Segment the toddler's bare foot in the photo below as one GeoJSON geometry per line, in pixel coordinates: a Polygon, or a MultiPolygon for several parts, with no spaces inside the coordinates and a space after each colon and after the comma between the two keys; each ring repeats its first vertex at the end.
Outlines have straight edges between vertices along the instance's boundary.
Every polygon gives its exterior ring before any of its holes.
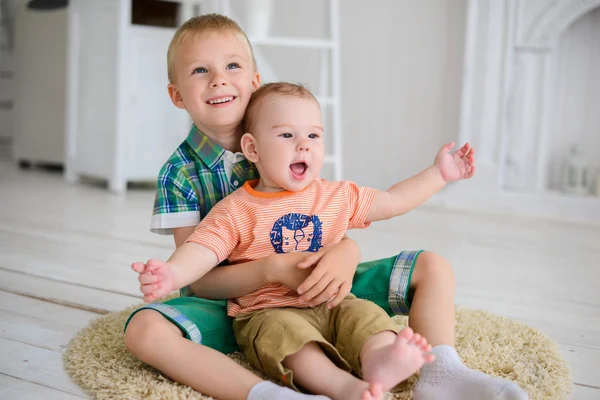
{"type": "Polygon", "coordinates": [[[356,379],[352,384],[345,385],[343,392],[338,394],[337,396],[332,396],[333,399],[354,400],[383,400],[384,396],[384,393],[380,385],[371,385],[367,382],[360,380],[356,379]]]}
{"type": "Polygon", "coordinates": [[[362,395],[361,400],[383,400],[384,396],[384,393],[380,384],[371,384],[368,390],[365,391],[362,395]]]}
{"type": "Polygon", "coordinates": [[[364,380],[368,382],[372,388],[377,386],[381,389],[382,393],[388,391],[420,369],[423,364],[434,360],[434,356],[427,354],[432,348],[421,335],[415,334],[411,328],[406,327],[400,332],[396,336],[395,340],[390,344],[379,347],[374,346],[364,352],[362,359],[362,367],[364,380]]]}

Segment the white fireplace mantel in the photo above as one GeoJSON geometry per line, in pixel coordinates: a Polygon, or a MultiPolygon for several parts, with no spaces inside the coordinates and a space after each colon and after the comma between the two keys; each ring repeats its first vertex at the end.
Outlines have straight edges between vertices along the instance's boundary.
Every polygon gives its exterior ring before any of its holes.
{"type": "Polygon", "coordinates": [[[600,224],[600,197],[577,197],[547,190],[548,134],[552,120],[554,92],[556,88],[556,55],[561,36],[578,19],[600,5],[600,0],[468,0],[466,34],[461,115],[460,142],[469,141],[477,151],[478,172],[472,181],[450,186],[431,202],[449,207],[521,214],[600,224]]]}

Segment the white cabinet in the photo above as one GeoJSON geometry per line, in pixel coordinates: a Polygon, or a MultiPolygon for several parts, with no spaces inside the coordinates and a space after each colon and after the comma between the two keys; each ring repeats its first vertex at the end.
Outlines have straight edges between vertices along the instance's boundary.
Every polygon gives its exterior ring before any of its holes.
{"type": "Polygon", "coordinates": [[[22,2],[16,13],[15,25],[14,64],[14,109],[13,158],[20,162],[29,163],[62,164],[64,159],[65,105],[66,64],[67,22],[67,13],[65,9],[50,11],[39,11],[27,9],[26,2],[22,2]]]}
{"type": "Polygon", "coordinates": [[[13,50],[14,44],[15,6],[14,1],[0,0],[0,146],[6,143],[10,143],[13,135],[13,127],[14,85],[13,77],[14,73],[14,63],[13,50]]]}
{"type": "Polygon", "coordinates": [[[169,43],[176,29],[132,24],[132,0],[71,0],[68,10],[69,19],[67,85],[67,140],[66,175],[68,180],[75,181],[81,176],[88,176],[107,180],[110,189],[117,192],[125,191],[129,181],[154,181],[163,163],[186,136],[191,126],[191,120],[186,112],[175,107],[168,97],[166,55],[169,43]]]}

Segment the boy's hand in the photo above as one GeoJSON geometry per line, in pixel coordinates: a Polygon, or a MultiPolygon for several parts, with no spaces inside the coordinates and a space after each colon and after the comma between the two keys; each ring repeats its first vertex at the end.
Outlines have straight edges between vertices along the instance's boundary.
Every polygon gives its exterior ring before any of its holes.
{"type": "Polygon", "coordinates": [[[143,298],[145,302],[150,303],[157,299],[165,296],[173,290],[174,284],[174,277],[172,268],[166,262],[154,259],[150,259],[145,264],[141,262],[136,262],[131,265],[132,269],[140,274],[138,278],[140,285],[140,291],[144,294],[143,298]]]}
{"type": "Polygon", "coordinates": [[[361,256],[359,246],[351,239],[345,239],[339,243],[325,248],[317,252],[312,254],[303,261],[298,264],[298,268],[303,269],[314,267],[314,269],[310,275],[298,288],[297,292],[301,295],[300,301],[308,304],[312,307],[320,304],[324,302],[328,302],[327,306],[330,310],[340,304],[350,291],[352,285],[352,281],[361,256]]]}
{"type": "Polygon", "coordinates": [[[435,157],[434,165],[438,168],[443,179],[446,183],[464,179],[469,179],[475,174],[475,166],[474,149],[470,147],[469,143],[465,143],[465,145],[453,153],[449,153],[454,146],[454,141],[443,146],[439,153],[435,157]]]}

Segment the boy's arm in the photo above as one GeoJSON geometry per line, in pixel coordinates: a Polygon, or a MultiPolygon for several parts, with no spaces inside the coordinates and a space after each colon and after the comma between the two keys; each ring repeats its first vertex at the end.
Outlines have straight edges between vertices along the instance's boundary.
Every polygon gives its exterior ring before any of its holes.
{"type": "Polygon", "coordinates": [[[198,297],[213,299],[224,299],[244,296],[270,283],[280,283],[295,290],[310,274],[312,270],[308,270],[296,268],[297,264],[305,260],[311,253],[297,253],[275,254],[257,260],[214,268],[199,280],[190,285],[193,291],[198,297]],[[285,270],[285,274],[279,272],[285,270]]]}
{"type": "MultiPolygon", "coordinates": [[[[224,299],[238,297],[248,294],[256,290],[269,283],[269,277],[268,272],[273,266],[276,260],[272,256],[253,261],[234,265],[229,265],[211,269],[202,277],[189,285],[196,296],[208,299],[224,299]]],[[[194,231],[195,227],[173,228],[175,244],[177,248],[184,244],[187,239],[194,231]]]]}
{"type": "MultiPolygon", "coordinates": [[[[276,270],[287,267],[290,274],[287,278],[287,283],[300,280],[299,284],[310,275],[311,270],[301,270],[294,267],[309,256],[305,253],[289,253],[291,254],[274,255],[253,261],[211,269],[200,279],[189,285],[196,296],[209,299],[223,299],[244,296],[270,283],[274,283],[276,278],[276,270]]],[[[189,227],[173,228],[175,244],[177,248],[183,245],[187,239],[194,231],[195,227],[189,227]]]]}
{"type": "Polygon", "coordinates": [[[353,276],[360,259],[360,250],[353,240],[345,236],[342,242],[325,248],[316,253],[299,252],[282,254],[274,254],[258,260],[215,268],[210,271],[201,279],[190,285],[193,291],[198,297],[213,299],[231,298],[246,295],[270,283],[279,283],[297,291],[301,289],[302,295],[301,299],[312,306],[317,305],[334,298],[330,303],[331,307],[336,306],[347,294],[351,286],[353,276]]]}
{"type": "MultiPolygon", "coordinates": [[[[240,264],[224,266],[217,268],[213,268],[202,277],[189,285],[196,296],[208,299],[222,299],[239,297],[250,293],[269,283],[267,273],[276,260],[270,257],[240,264]]],[[[180,228],[173,228],[174,240],[177,248],[183,245],[187,239],[194,231],[195,227],[184,227],[180,228]]]]}
{"type": "Polygon", "coordinates": [[[150,258],[146,263],[137,262],[132,264],[132,269],[140,274],[138,279],[141,285],[140,289],[144,295],[144,301],[151,302],[168,294],[172,291],[183,287],[199,279],[211,269],[218,264],[218,257],[216,253],[210,249],[197,243],[185,243],[174,252],[167,262],[150,258]]]}
{"type": "Polygon", "coordinates": [[[450,150],[454,147],[454,143],[445,144],[436,157],[433,165],[412,177],[396,184],[386,191],[379,191],[376,195],[365,222],[369,222],[388,219],[408,212],[420,205],[444,187],[446,183],[462,179],[468,179],[472,177],[475,171],[474,151],[468,143],[451,155],[450,150]]]}

